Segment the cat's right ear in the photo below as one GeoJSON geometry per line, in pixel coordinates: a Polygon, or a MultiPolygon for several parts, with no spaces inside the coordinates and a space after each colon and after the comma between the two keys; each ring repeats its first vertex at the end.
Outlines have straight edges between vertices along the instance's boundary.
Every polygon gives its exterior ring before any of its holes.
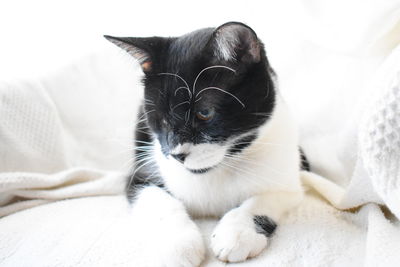
{"type": "Polygon", "coordinates": [[[151,71],[153,62],[152,59],[152,54],[154,54],[154,50],[157,43],[158,38],[156,37],[145,38],[123,37],[116,37],[105,35],[103,36],[109,41],[121,48],[127,52],[137,60],[141,66],[143,71],[146,73],[151,71]]]}
{"type": "Polygon", "coordinates": [[[248,26],[242,23],[238,22],[229,22],[222,25],[215,29],[212,40],[213,48],[215,56],[221,60],[228,61],[238,61],[246,63],[258,63],[261,59],[261,53],[262,45],[258,39],[256,33],[248,26]]]}

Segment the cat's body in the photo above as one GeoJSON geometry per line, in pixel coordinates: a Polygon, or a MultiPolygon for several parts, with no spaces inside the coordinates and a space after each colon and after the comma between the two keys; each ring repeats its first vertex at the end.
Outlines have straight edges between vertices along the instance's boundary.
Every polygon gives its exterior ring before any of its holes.
{"type": "Polygon", "coordinates": [[[182,201],[192,216],[221,216],[233,208],[238,206],[252,196],[270,192],[297,192],[301,191],[299,172],[300,159],[297,144],[297,132],[284,103],[280,101],[276,105],[273,118],[259,129],[257,137],[250,145],[234,158],[225,160],[226,165],[221,166],[204,174],[194,174],[184,168],[179,162],[167,160],[159,149],[155,149],[155,158],[166,187],[175,197],[182,201]]]}
{"type": "Polygon", "coordinates": [[[111,41],[126,50],[139,60],[145,74],[145,97],[136,132],[136,164],[128,184],[128,196],[138,210],[154,217],[157,211],[161,219],[171,221],[170,241],[165,247],[164,265],[169,266],[197,266],[204,256],[204,246],[200,233],[190,217],[214,216],[222,217],[212,236],[211,247],[220,260],[234,262],[258,255],[265,247],[281,216],[300,202],[303,194],[300,182],[301,157],[298,146],[297,131],[284,102],[277,91],[274,81],[274,73],[270,67],[262,45],[252,29],[243,24],[234,22],[225,24],[215,29],[203,29],[178,38],[126,38],[106,37],[111,41]]]}

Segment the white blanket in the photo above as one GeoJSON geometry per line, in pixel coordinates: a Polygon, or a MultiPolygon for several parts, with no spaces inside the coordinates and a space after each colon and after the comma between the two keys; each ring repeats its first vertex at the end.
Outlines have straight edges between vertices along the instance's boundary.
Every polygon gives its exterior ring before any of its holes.
{"type": "Polygon", "coordinates": [[[139,73],[131,59],[113,51],[110,53],[91,56],[54,74],[36,81],[0,83],[0,116],[1,120],[0,135],[0,217],[21,209],[48,202],[67,198],[98,195],[120,194],[124,191],[123,173],[127,173],[131,164],[133,128],[138,101],[143,93],[139,85],[139,73]]]}
{"type": "MultiPolygon", "coordinates": [[[[0,219],[0,266],[154,266],[157,253],[144,237],[154,229],[141,225],[140,219],[132,217],[122,194],[124,185],[123,178],[131,163],[132,130],[138,101],[141,97],[138,69],[129,57],[113,52],[92,56],[37,81],[0,83],[0,216],[9,215],[0,219]],[[54,201],[76,197],[72,200],[54,201]]],[[[320,115],[312,114],[312,109],[308,110],[312,122],[300,118],[304,148],[312,163],[316,173],[303,173],[303,180],[309,192],[302,205],[284,218],[267,250],[260,257],[234,266],[396,266],[400,259],[400,139],[400,46],[389,55],[383,53],[368,71],[371,77],[367,77],[351,92],[342,96],[327,90],[330,103],[321,95],[320,115]],[[329,117],[333,108],[340,119],[329,117]],[[312,126],[326,124],[318,131],[312,126]]],[[[305,107],[298,104],[315,93],[305,91],[302,98],[295,94],[293,84],[302,80],[292,78],[282,83],[282,91],[295,113],[300,114],[305,107]]],[[[212,220],[198,221],[206,239],[216,222],[212,220]]],[[[204,266],[225,266],[209,254],[204,266]]],[[[366,60],[352,58],[352,69],[363,67],[366,60]]],[[[349,79],[344,81],[352,86],[357,83],[349,79]]]]}

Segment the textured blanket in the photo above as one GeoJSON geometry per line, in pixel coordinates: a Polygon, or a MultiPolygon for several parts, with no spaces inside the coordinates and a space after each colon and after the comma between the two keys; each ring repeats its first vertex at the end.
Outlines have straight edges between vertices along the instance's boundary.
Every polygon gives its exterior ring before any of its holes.
{"type": "Polygon", "coordinates": [[[132,163],[132,135],[137,105],[142,93],[138,80],[139,75],[134,67],[136,63],[120,54],[112,53],[112,55],[93,55],[70,67],[36,81],[0,83],[0,115],[1,119],[0,138],[0,217],[19,210],[45,203],[67,198],[101,195],[121,194],[124,189],[123,179],[132,163]]]}
{"type": "MultiPolygon", "coordinates": [[[[138,68],[129,58],[113,52],[91,56],[69,67],[36,81],[0,83],[0,218],[0,241],[0,266],[157,266],[157,244],[148,244],[146,236],[156,234],[164,228],[133,217],[123,196],[124,176],[132,163],[132,133],[138,101],[141,97],[138,68]]],[[[339,128],[335,130],[326,126],[322,131],[312,131],[310,125],[301,120],[303,146],[313,165],[313,173],[303,172],[302,177],[307,193],[303,204],[284,218],[267,250],[255,259],[234,266],[397,266],[400,259],[400,152],[400,46],[387,55],[383,64],[377,63],[356,94],[338,95],[331,94],[331,107],[319,107],[321,111],[316,123],[326,122],[339,128]],[[328,117],[324,111],[332,112],[332,106],[341,117],[340,123],[328,117]]],[[[212,220],[197,221],[206,240],[217,222],[212,220]]],[[[303,99],[286,97],[296,114],[302,112],[297,103],[311,96],[304,93],[303,99]]],[[[226,266],[215,260],[210,251],[204,266],[226,266]]],[[[352,67],[359,68],[365,63],[360,61],[352,67]]],[[[283,87],[283,94],[291,94],[290,90],[283,87]]]]}

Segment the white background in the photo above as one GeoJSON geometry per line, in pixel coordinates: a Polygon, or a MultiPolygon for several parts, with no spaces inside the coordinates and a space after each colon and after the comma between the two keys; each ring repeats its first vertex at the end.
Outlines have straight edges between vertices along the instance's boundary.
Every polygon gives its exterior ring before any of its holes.
{"type": "Polygon", "coordinates": [[[253,28],[264,42],[268,56],[279,77],[281,87],[286,99],[294,110],[303,128],[311,127],[327,132],[343,124],[341,116],[346,115],[371,74],[378,64],[400,39],[400,31],[388,38],[387,33],[399,17],[399,0],[269,0],[259,1],[241,0],[219,1],[215,0],[191,1],[132,1],[94,1],[72,0],[66,1],[44,0],[0,0],[0,81],[8,81],[17,78],[36,77],[53,71],[87,54],[106,49],[116,49],[103,38],[104,34],[119,36],[174,36],[183,34],[202,27],[214,27],[231,20],[244,22],[253,28]],[[319,121],[323,112],[329,119],[329,124],[319,121]]]}
{"type": "Polygon", "coordinates": [[[40,0],[35,1],[3,0],[0,3],[0,80],[9,79],[15,77],[33,76],[75,59],[89,52],[97,51],[108,45],[102,37],[104,34],[120,36],[149,36],[153,35],[170,36],[180,35],[204,27],[214,27],[231,20],[245,22],[254,28],[265,41],[267,48],[278,45],[283,50],[294,38],[292,28],[297,25],[296,18],[291,15],[295,1],[251,1],[132,1],[82,1],[78,0],[64,1],[40,0]]]}
{"type": "Polygon", "coordinates": [[[371,13],[376,12],[376,2],[384,2],[383,6],[393,5],[394,1],[366,0],[340,0],[336,1],[318,0],[284,0],[250,1],[246,0],[214,1],[207,0],[199,1],[135,1],[91,1],[74,0],[66,1],[42,0],[31,1],[11,0],[1,0],[0,5],[0,80],[16,77],[32,76],[43,70],[49,70],[84,54],[100,49],[106,45],[101,35],[142,36],[156,35],[169,36],[179,35],[203,27],[214,27],[231,20],[242,21],[253,27],[265,43],[269,55],[275,64],[290,65],[290,58],[297,41],[308,40],[329,43],[334,42],[334,49],[348,48],[357,45],[363,35],[371,13]]]}

